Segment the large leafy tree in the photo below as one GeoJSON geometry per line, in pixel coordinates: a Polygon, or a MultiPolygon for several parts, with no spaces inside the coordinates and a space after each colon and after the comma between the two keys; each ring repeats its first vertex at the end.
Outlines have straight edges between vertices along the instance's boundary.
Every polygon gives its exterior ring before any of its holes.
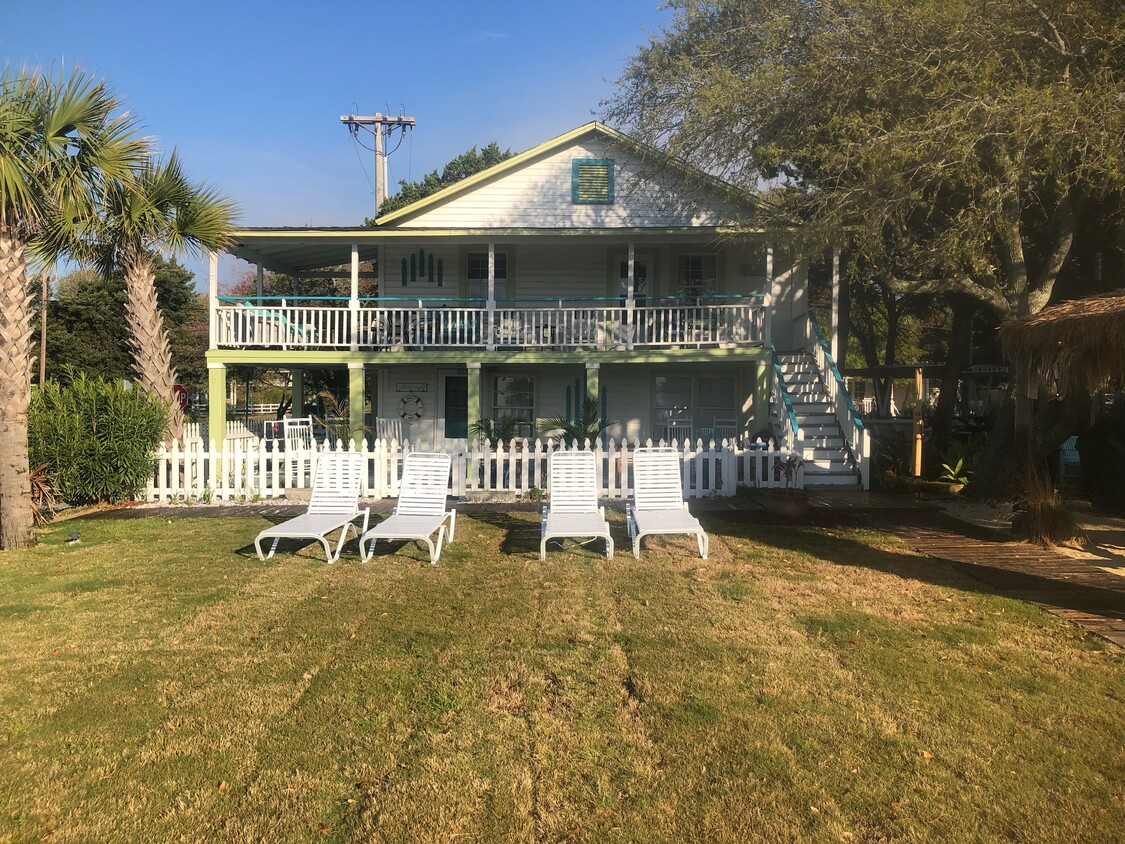
{"type": "MultiPolygon", "coordinates": [[[[126,301],[124,280],[118,273],[106,279],[95,269],[77,269],[65,275],[55,284],[48,310],[47,374],[60,372],[64,366],[93,376],[111,380],[132,378],[133,374],[129,329],[122,319],[126,301]]],[[[178,380],[191,391],[206,388],[207,300],[194,289],[194,274],[175,259],[155,255],[154,278],[158,305],[168,334],[172,366],[178,380]]],[[[37,283],[33,288],[35,309],[39,308],[37,283]]],[[[39,333],[37,328],[32,337],[33,346],[39,344],[39,333]]]]}
{"type": "Polygon", "coordinates": [[[115,182],[108,193],[107,210],[98,238],[105,272],[118,267],[125,281],[127,319],[139,385],[169,407],[167,435],[174,440],[182,435],[183,415],[176,402],[173,388],[176,381],[168,335],[158,301],[155,283],[158,250],[183,251],[217,250],[228,244],[233,228],[235,205],[211,187],[189,181],[175,152],[165,160],[149,159],[132,180],[115,182]]]}
{"type": "Polygon", "coordinates": [[[615,97],[607,105],[607,116],[690,163],[751,188],[766,180],[781,187],[762,209],[778,223],[800,225],[801,239],[810,252],[830,241],[849,246],[854,259],[882,269],[896,292],[950,292],[972,297],[999,316],[1033,314],[1046,304],[1070,252],[1078,222],[1095,201],[1125,186],[1125,29],[1119,0],[920,0],[908,4],[871,0],[674,0],[674,21],[630,61],[615,97]]]}
{"type": "Polygon", "coordinates": [[[148,152],[148,143],[137,135],[133,116],[121,113],[117,99],[105,84],[80,71],[54,79],[37,72],[5,69],[0,76],[0,549],[26,547],[32,540],[32,513],[28,466],[27,416],[30,391],[31,331],[27,272],[29,249],[47,256],[56,253],[89,231],[102,209],[109,183],[127,183],[148,152]]]}
{"type": "MultiPolygon", "coordinates": [[[[514,155],[510,149],[501,150],[494,140],[479,150],[476,146],[453,159],[445,165],[440,173],[436,169],[427,174],[419,181],[400,180],[398,193],[386,199],[380,208],[380,215],[387,214],[420,200],[476,173],[500,163],[514,155]]],[[[367,218],[364,225],[374,225],[374,219],[367,218]]]]}

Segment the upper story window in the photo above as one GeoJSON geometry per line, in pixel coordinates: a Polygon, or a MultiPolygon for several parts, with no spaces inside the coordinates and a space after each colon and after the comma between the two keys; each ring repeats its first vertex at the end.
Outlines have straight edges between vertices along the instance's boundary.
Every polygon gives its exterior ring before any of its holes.
{"type": "Polygon", "coordinates": [[[677,278],[679,296],[698,298],[714,295],[717,291],[717,262],[715,254],[695,254],[691,255],[680,255],[678,259],[677,278]]]}
{"type": "MultiPolygon", "coordinates": [[[[472,299],[487,299],[488,289],[488,252],[468,252],[467,257],[466,280],[466,297],[472,299]]],[[[508,294],[507,263],[507,254],[503,252],[494,252],[494,293],[497,300],[507,299],[508,294]]]]}
{"type": "Polygon", "coordinates": [[[572,201],[577,204],[612,204],[614,200],[614,160],[586,158],[572,160],[572,201]]]}

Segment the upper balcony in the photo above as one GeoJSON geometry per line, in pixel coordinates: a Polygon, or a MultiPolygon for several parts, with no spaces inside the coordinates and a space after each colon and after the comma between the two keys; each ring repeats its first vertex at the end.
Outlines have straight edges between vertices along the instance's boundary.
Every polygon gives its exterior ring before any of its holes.
{"type": "Polygon", "coordinates": [[[474,349],[505,350],[607,351],[614,349],[729,348],[769,345],[766,298],[760,295],[642,298],[630,303],[623,298],[474,300],[394,299],[354,299],[335,297],[219,297],[212,313],[212,348],[403,351],[474,349]]]}

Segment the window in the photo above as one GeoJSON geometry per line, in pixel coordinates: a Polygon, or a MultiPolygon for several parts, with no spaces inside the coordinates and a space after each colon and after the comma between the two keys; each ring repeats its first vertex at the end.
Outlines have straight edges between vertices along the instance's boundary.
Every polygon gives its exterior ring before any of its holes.
{"type": "Polygon", "coordinates": [[[727,420],[738,416],[735,407],[735,379],[731,376],[701,376],[698,380],[698,397],[696,405],[696,421],[701,428],[714,428],[717,420],[727,420]]]}
{"type": "Polygon", "coordinates": [[[656,379],[656,416],[657,428],[666,423],[678,421],[691,422],[692,416],[692,379],[685,375],[659,375],[656,379]]]}
{"type": "Polygon", "coordinates": [[[532,437],[534,433],[534,381],[531,377],[521,376],[496,376],[493,385],[493,418],[496,422],[506,415],[518,420],[517,435],[521,437],[532,437]]]}
{"type": "MultiPolygon", "coordinates": [[[[472,299],[487,299],[488,291],[488,252],[470,252],[467,256],[466,278],[467,282],[466,297],[472,299]]],[[[495,252],[494,257],[494,293],[497,300],[506,299],[508,294],[507,267],[507,254],[502,252],[495,252]]]]}
{"type": "Polygon", "coordinates": [[[715,254],[697,254],[695,255],[680,255],[678,259],[678,269],[677,273],[678,291],[681,296],[699,298],[717,293],[717,262],[715,254]]]}
{"type": "Polygon", "coordinates": [[[612,204],[614,200],[614,159],[573,159],[572,164],[572,201],[577,204],[612,204]]]}

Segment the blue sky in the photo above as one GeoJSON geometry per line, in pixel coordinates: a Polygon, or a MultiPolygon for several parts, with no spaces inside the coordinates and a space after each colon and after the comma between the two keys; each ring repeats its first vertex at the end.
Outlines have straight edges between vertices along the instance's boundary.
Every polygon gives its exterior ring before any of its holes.
{"type": "MultiPolygon", "coordinates": [[[[452,2],[448,0],[341,2],[257,2],[194,0],[179,3],[100,0],[0,0],[0,54],[7,65],[69,68],[77,62],[107,79],[163,149],[178,148],[193,178],[210,182],[240,204],[242,225],[359,225],[372,212],[372,154],[356,147],[338,117],[344,113],[405,112],[419,123],[389,160],[391,183],[424,175],[470,147],[494,141],[519,152],[592,119],[600,101],[610,95],[626,61],[668,17],[656,0],[569,0],[565,2],[452,2]]],[[[188,263],[200,275],[199,262],[188,263]]]]}

